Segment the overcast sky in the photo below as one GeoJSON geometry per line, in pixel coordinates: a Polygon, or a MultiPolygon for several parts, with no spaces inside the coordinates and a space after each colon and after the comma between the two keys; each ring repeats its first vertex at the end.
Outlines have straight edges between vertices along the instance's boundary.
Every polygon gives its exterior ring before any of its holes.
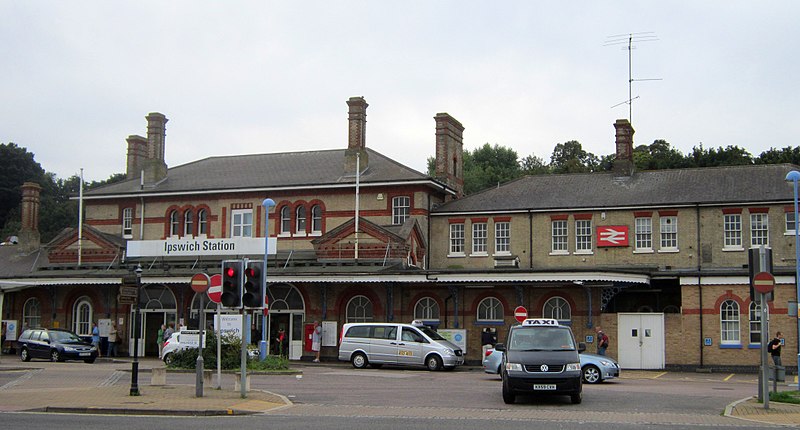
{"type": "Polygon", "coordinates": [[[128,134],[146,135],[146,113],[159,111],[167,116],[166,163],[171,167],[211,156],[347,148],[347,98],[361,95],[368,101],[366,146],[420,171],[426,171],[426,159],[434,155],[436,112],[447,112],[464,124],[465,150],[489,143],[513,148],[521,158],[533,154],[549,162],[555,144],[576,140],[597,156],[614,153],[614,120],[628,117],[628,105],[611,107],[628,99],[628,53],[626,45],[605,46],[611,35],[648,32],[658,40],[633,44],[633,79],[663,79],[633,83],[633,122],[636,146],[663,138],[685,154],[702,142],[704,147],[738,145],[756,156],[766,149],[800,145],[800,1],[583,1],[240,1],[3,1],[0,5],[0,143],[12,142],[31,151],[44,169],[64,179],[83,170],[87,182],[125,171],[128,134]]]}

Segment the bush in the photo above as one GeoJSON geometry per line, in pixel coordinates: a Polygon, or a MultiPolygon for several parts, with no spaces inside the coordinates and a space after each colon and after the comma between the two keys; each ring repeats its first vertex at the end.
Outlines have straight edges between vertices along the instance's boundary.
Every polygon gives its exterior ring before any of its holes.
{"type": "MultiPolygon", "coordinates": [[[[233,336],[225,336],[222,338],[221,359],[221,369],[228,370],[240,369],[241,359],[241,339],[233,336]]],[[[176,351],[172,355],[172,361],[167,367],[174,369],[195,369],[198,353],[197,347],[176,351]]],[[[284,370],[289,368],[288,359],[278,356],[268,356],[264,362],[251,358],[249,353],[246,361],[248,369],[257,370],[284,370]]],[[[203,351],[204,368],[217,368],[217,347],[216,336],[208,336],[206,340],[206,346],[203,351]]]]}

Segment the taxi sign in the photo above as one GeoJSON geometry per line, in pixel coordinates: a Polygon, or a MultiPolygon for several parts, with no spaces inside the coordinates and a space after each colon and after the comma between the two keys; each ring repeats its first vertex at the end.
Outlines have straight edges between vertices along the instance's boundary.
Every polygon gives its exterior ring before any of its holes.
{"type": "Polygon", "coordinates": [[[558,320],[554,319],[526,319],[521,325],[528,326],[559,326],[558,320]]]}

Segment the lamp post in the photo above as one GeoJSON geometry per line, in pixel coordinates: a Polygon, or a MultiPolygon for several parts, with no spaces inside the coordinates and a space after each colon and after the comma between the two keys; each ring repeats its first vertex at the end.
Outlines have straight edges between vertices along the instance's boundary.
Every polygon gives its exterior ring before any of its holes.
{"type": "Polygon", "coordinates": [[[264,301],[262,304],[262,321],[261,338],[259,352],[261,361],[265,361],[267,356],[267,320],[266,322],[267,312],[265,306],[267,298],[267,294],[266,287],[268,251],[269,235],[269,208],[275,206],[275,202],[269,198],[263,200],[262,205],[265,209],[265,245],[263,261],[262,286],[261,295],[264,301]]]}
{"type": "Polygon", "coordinates": [[[140,298],[140,291],[142,283],[141,281],[142,269],[141,264],[137,264],[135,271],[137,282],[136,304],[132,328],[134,331],[134,346],[131,377],[130,396],[139,396],[140,394],[138,384],[138,352],[139,330],[140,298]]]}
{"type": "Polygon", "coordinates": [[[798,386],[800,389],[800,229],[798,215],[798,182],[800,179],[800,172],[793,170],[788,172],[785,179],[793,183],[793,189],[794,193],[793,198],[795,241],[795,247],[796,259],[795,263],[796,267],[795,279],[796,283],[796,291],[797,315],[795,315],[797,322],[797,334],[798,358],[797,367],[798,386]]]}

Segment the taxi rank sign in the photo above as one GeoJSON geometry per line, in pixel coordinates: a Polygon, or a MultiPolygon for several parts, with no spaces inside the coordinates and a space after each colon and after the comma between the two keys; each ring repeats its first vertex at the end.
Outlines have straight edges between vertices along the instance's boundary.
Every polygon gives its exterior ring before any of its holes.
{"type": "MultiPolygon", "coordinates": [[[[126,257],[152,257],[219,256],[263,255],[265,247],[264,238],[255,238],[241,237],[214,239],[203,238],[181,237],[183,238],[171,238],[164,240],[127,241],[126,257]]],[[[269,242],[268,247],[269,253],[275,255],[277,246],[277,238],[268,238],[269,242]]]]}

